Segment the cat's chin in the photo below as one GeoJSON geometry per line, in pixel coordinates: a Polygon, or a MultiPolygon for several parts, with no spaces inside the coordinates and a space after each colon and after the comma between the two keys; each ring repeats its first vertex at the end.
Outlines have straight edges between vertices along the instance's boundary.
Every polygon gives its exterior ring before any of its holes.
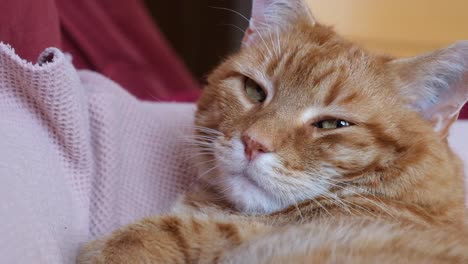
{"type": "Polygon", "coordinates": [[[236,209],[240,212],[253,215],[262,214],[267,214],[275,212],[285,208],[286,206],[277,202],[277,200],[274,195],[262,188],[254,181],[245,175],[238,175],[240,176],[231,177],[225,184],[229,185],[226,192],[223,193],[228,201],[233,204],[236,209]]]}

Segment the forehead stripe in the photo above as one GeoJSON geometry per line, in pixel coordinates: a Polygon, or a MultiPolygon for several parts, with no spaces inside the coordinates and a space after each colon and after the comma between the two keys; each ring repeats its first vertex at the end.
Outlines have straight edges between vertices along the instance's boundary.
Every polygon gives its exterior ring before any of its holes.
{"type": "Polygon", "coordinates": [[[319,86],[321,82],[327,78],[329,76],[334,73],[336,69],[333,67],[325,71],[316,78],[314,80],[312,84],[313,87],[315,87],[319,86]]]}
{"type": "Polygon", "coordinates": [[[343,73],[343,71],[341,71],[334,83],[330,88],[326,97],[325,96],[324,104],[327,106],[334,102],[335,100],[338,96],[340,92],[339,90],[343,85],[345,81],[345,77],[343,73]]]}

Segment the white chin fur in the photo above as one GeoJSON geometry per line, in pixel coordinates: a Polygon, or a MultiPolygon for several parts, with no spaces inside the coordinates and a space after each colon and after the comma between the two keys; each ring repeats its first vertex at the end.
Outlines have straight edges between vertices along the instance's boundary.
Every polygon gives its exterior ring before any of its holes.
{"type": "Polygon", "coordinates": [[[227,184],[229,189],[225,194],[228,199],[235,205],[238,210],[244,213],[251,214],[266,214],[274,212],[281,209],[285,206],[275,201],[276,199],[269,194],[264,190],[258,187],[255,183],[248,179],[244,176],[236,176],[234,177],[230,177],[225,184],[227,184]]]}

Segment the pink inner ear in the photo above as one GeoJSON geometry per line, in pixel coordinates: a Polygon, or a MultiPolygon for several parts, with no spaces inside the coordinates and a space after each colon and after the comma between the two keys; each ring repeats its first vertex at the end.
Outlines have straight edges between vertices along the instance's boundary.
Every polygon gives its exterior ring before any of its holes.
{"type": "Polygon", "coordinates": [[[242,40],[242,44],[243,43],[245,44],[249,42],[249,39],[251,35],[252,35],[254,31],[252,30],[250,26],[249,27],[245,32],[244,36],[242,40]]]}
{"type": "Polygon", "coordinates": [[[456,119],[461,109],[468,99],[468,41],[460,41],[446,48],[424,55],[412,58],[396,60],[394,64],[405,88],[401,93],[410,100],[410,106],[419,111],[423,117],[432,123],[435,131],[445,135],[451,125],[456,119]]]}
{"type": "Polygon", "coordinates": [[[242,41],[243,45],[247,44],[251,41],[251,37],[261,24],[265,24],[265,18],[264,14],[266,7],[267,9],[268,4],[270,4],[271,0],[253,0],[252,7],[251,16],[249,26],[245,33],[245,34],[242,41]]]}
{"type": "MultiPolygon", "coordinates": [[[[260,21],[260,22],[264,20],[264,12],[268,4],[270,4],[271,0],[253,0],[251,16],[255,21],[260,21]]],[[[252,22],[251,25],[249,26],[252,26],[252,22]]]]}
{"type": "Polygon", "coordinates": [[[307,21],[314,25],[316,21],[311,13],[305,0],[253,0],[252,7],[252,13],[250,21],[249,28],[245,34],[243,41],[244,45],[250,42],[253,36],[259,32],[271,30],[278,30],[290,26],[300,19],[307,21]]]}
{"type": "Polygon", "coordinates": [[[466,102],[468,98],[468,86],[465,85],[467,77],[465,73],[461,81],[449,87],[444,91],[439,94],[439,102],[435,105],[429,108],[430,109],[425,109],[423,115],[425,115],[431,122],[435,131],[445,137],[448,135],[449,130],[451,126],[457,119],[460,111],[463,106],[466,102]]]}

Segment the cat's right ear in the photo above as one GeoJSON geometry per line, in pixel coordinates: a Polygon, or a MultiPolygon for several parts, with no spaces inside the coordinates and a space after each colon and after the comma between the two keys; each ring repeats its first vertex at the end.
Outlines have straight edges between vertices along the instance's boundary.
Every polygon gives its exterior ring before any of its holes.
{"type": "Polygon", "coordinates": [[[417,57],[400,59],[390,62],[398,75],[399,85],[401,93],[408,102],[408,107],[420,113],[420,115],[432,124],[434,131],[445,137],[448,133],[451,124],[456,121],[459,113],[461,109],[468,100],[468,41],[462,41],[443,49],[417,57]]]}
{"type": "Polygon", "coordinates": [[[243,40],[243,45],[247,46],[259,36],[259,35],[280,30],[286,30],[300,20],[311,24],[312,25],[316,23],[316,22],[307,4],[304,0],[253,0],[252,9],[252,13],[248,29],[246,31],[243,40]]]}

